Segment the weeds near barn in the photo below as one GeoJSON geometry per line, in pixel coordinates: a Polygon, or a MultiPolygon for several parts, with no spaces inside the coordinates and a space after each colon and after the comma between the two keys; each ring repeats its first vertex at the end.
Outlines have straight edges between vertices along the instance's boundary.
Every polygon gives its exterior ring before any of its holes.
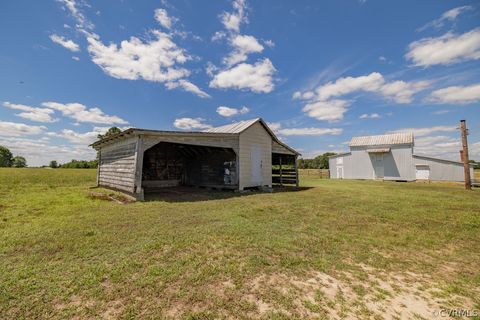
{"type": "Polygon", "coordinates": [[[350,315],[358,318],[409,317],[433,318],[431,311],[436,308],[460,308],[480,309],[480,191],[464,192],[462,185],[400,183],[367,181],[340,181],[304,177],[301,185],[313,188],[295,192],[255,193],[240,194],[216,192],[197,197],[180,196],[157,201],[125,204],[89,197],[95,182],[95,170],[56,169],[0,169],[0,314],[6,318],[160,318],[231,318],[339,318],[350,315]]]}

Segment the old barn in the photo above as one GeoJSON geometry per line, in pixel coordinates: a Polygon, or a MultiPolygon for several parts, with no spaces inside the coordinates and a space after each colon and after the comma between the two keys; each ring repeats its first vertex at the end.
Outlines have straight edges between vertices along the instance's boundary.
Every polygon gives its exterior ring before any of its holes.
{"type": "MultiPolygon", "coordinates": [[[[372,179],[406,181],[424,180],[437,181],[455,181],[460,182],[464,180],[464,167],[462,162],[436,158],[424,155],[419,155],[414,153],[414,135],[411,133],[396,133],[383,135],[353,137],[349,144],[350,152],[336,155],[329,158],[330,178],[337,179],[372,179]]],[[[473,179],[473,167],[470,167],[470,174],[473,179]]]]}
{"type": "Polygon", "coordinates": [[[297,157],[299,153],[279,140],[265,122],[261,118],[238,122],[200,132],[165,131],[131,128],[117,134],[109,136],[92,144],[93,148],[99,152],[99,163],[97,177],[97,185],[114,189],[129,193],[139,199],[143,199],[144,193],[156,191],[164,187],[188,186],[210,187],[224,189],[243,190],[249,188],[271,188],[274,183],[298,185],[297,157]]]}

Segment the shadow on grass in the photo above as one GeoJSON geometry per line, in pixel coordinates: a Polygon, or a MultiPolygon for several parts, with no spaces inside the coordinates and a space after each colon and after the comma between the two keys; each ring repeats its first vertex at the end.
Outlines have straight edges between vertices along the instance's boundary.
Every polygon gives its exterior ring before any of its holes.
{"type": "Polygon", "coordinates": [[[145,193],[145,201],[155,201],[178,202],[187,202],[204,201],[224,199],[249,196],[257,194],[266,193],[295,192],[311,189],[314,187],[274,187],[271,192],[255,190],[248,190],[241,192],[236,192],[232,190],[224,191],[226,190],[219,190],[204,188],[190,187],[183,186],[179,187],[171,187],[159,189],[145,193]]]}

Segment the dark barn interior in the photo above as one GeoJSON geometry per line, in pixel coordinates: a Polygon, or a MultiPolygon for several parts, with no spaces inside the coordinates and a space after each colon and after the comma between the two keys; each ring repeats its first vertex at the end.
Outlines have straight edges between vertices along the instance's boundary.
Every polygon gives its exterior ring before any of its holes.
{"type": "Polygon", "coordinates": [[[296,169],[295,162],[295,155],[282,154],[276,153],[272,153],[272,184],[277,185],[294,184],[298,184],[298,173],[296,169]]]}
{"type": "Polygon", "coordinates": [[[236,165],[236,155],[233,149],[164,142],[161,142],[145,151],[143,161],[143,167],[142,186],[146,192],[153,191],[158,188],[178,186],[203,186],[208,187],[235,188],[238,184],[236,165]]]}

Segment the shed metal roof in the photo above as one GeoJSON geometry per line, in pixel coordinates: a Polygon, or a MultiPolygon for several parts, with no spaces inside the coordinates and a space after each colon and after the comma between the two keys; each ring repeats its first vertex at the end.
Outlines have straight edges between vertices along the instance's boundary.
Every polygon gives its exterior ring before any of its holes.
{"type": "Polygon", "coordinates": [[[365,136],[353,137],[349,144],[350,147],[363,146],[368,146],[389,145],[410,144],[414,144],[414,138],[413,133],[409,132],[410,133],[398,133],[381,135],[369,136],[365,136]]]}
{"type": "Polygon", "coordinates": [[[243,132],[245,130],[255,123],[261,120],[260,118],[256,118],[254,119],[246,120],[237,122],[230,124],[212,128],[206,130],[203,132],[216,133],[233,133],[235,134],[243,132]]]}

